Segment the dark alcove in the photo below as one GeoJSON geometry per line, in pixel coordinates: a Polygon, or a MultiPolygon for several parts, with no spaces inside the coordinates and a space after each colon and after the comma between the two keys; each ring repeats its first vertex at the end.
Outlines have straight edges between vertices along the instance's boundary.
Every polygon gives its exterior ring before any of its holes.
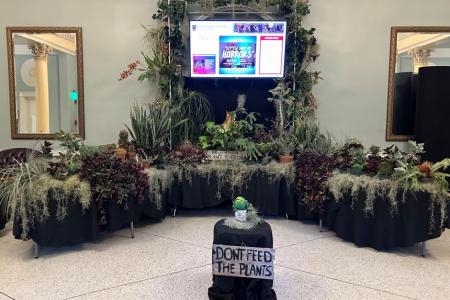
{"type": "Polygon", "coordinates": [[[275,117],[275,110],[272,104],[266,99],[272,96],[268,91],[275,87],[277,83],[274,79],[233,79],[214,79],[192,78],[186,78],[185,87],[191,90],[199,92],[203,94],[209,99],[214,111],[215,122],[220,124],[225,121],[226,111],[231,111],[236,109],[237,105],[237,99],[239,94],[246,94],[246,102],[245,107],[248,112],[256,112],[260,114],[258,121],[268,127],[272,127],[272,121],[275,117]]]}

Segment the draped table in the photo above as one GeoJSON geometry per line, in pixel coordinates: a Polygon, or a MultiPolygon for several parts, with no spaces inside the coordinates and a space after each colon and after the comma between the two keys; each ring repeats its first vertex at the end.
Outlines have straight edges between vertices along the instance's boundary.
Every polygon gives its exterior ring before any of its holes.
{"type": "Polygon", "coordinates": [[[39,246],[69,246],[96,240],[102,231],[112,232],[123,228],[130,225],[132,221],[137,222],[142,215],[155,219],[163,218],[166,213],[161,211],[165,206],[159,210],[154,203],[147,199],[142,203],[137,203],[135,199],[129,198],[126,203],[119,204],[113,201],[108,201],[103,204],[106,220],[106,224],[100,224],[101,215],[99,212],[96,201],[93,201],[88,209],[84,211],[78,201],[72,199],[68,201],[67,215],[63,220],[58,220],[57,215],[57,204],[55,200],[51,199],[48,200],[49,217],[44,220],[34,220],[30,227],[29,231],[25,236],[24,234],[20,217],[16,214],[13,225],[13,234],[16,239],[32,239],[39,246]]]}
{"type": "Polygon", "coordinates": [[[366,192],[359,192],[355,202],[351,196],[348,192],[343,198],[338,201],[331,195],[329,200],[326,204],[326,213],[322,218],[326,225],[340,237],[355,244],[360,247],[370,247],[380,250],[388,250],[397,247],[409,247],[419,242],[423,242],[440,236],[445,226],[449,227],[449,223],[441,225],[442,216],[443,211],[448,212],[446,208],[442,209],[438,202],[434,201],[434,207],[429,193],[423,192],[408,193],[406,197],[406,201],[398,201],[398,210],[392,213],[388,198],[377,196],[374,201],[372,214],[365,211],[366,192]]]}
{"type": "MultiPolygon", "coordinates": [[[[220,276],[213,275],[213,285],[209,288],[208,293],[209,299],[216,300],[230,300],[234,299],[251,300],[276,300],[276,295],[272,288],[273,284],[273,280],[234,277],[220,276]]],[[[253,229],[249,230],[236,229],[228,227],[224,224],[225,218],[217,222],[214,227],[214,235],[213,244],[217,244],[235,246],[242,246],[266,248],[273,248],[273,240],[272,231],[270,225],[264,221],[253,229]]]]}

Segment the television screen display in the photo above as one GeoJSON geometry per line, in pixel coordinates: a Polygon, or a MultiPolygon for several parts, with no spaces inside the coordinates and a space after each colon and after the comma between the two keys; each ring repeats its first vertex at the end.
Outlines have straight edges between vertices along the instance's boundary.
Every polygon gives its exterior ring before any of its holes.
{"type": "Polygon", "coordinates": [[[286,39],[286,21],[190,21],[190,45],[191,77],[230,77],[275,78],[284,77],[284,70],[286,39]]]}

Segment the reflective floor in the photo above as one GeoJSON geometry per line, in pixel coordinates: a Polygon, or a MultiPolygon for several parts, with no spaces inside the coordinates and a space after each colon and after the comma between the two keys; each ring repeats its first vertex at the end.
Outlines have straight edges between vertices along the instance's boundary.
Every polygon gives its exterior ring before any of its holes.
{"type": "MultiPolygon", "coordinates": [[[[58,248],[42,248],[40,259],[34,259],[32,242],[13,240],[9,225],[6,230],[0,231],[0,299],[207,299],[207,289],[211,284],[211,247],[213,226],[217,220],[232,213],[225,209],[208,210],[180,210],[176,218],[169,217],[159,223],[147,222],[136,227],[134,240],[129,237],[129,229],[102,236],[101,240],[74,247],[58,248]]],[[[359,248],[336,237],[333,232],[320,232],[316,224],[288,220],[281,218],[266,218],[272,227],[276,252],[274,289],[280,299],[448,299],[450,292],[450,230],[440,238],[428,242],[426,258],[420,256],[420,245],[387,252],[380,252],[367,248],[359,248]]]]}

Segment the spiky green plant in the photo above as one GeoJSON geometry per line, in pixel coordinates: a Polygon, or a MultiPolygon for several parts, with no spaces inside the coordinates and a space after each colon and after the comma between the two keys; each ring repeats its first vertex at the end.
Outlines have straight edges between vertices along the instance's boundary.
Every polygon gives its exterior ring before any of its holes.
{"type": "Polygon", "coordinates": [[[174,130],[173,141],[175,145],[180,145],[186,140],[197,141],[202,132],[203,126],[208,121],[212,120],[212,109],[211,105],[206,97],[200,93],[192,91],[182,91],[181,96],[175,97],[171,105],[179,108],[180,119],[184,119],[187,121],[174,130]]]}
{"type": "Polygon", "coordinates": [[[318,124],[312,119],[308,119],[304,124],[304,126],[295,129],[294,134],[297,140],[298,150],[302,151],[307,150],[315,152],[322,154],[331,155],[335,151],[336,147],[336,143],[334,138],[329,132],[325,133],[321,132],[318,124]]]}
{"type": "Polygon", "coordinates": [[[188,121],[185,119],[180,119],[181,117],[179,108],[173,108],[166,100],[160,103],[156,102],[144,106],[136,104],[132,107],[130,115],[131,123],[131,129],[127,124],[126,126],[129,131],[132,138],[138,146],[144,149],[149,155],[156,155],[160,154],[170,147],[170,137],[173,130],[177,130],[188,121]]]}
{"type": "Polygon", "coordinates": [[[47,166],[46,162],[36,158],[36,152],[31,152],[26,163],[21,163],[17,162],[16,164],[8,166],[0,170],[0,209],[8,219],[14,211],[15,212],[18,205],[23,205],[23,199],[25,199],[27,194],[32,187],[33,181],[35,180],[45,173],[47,166]]]}

